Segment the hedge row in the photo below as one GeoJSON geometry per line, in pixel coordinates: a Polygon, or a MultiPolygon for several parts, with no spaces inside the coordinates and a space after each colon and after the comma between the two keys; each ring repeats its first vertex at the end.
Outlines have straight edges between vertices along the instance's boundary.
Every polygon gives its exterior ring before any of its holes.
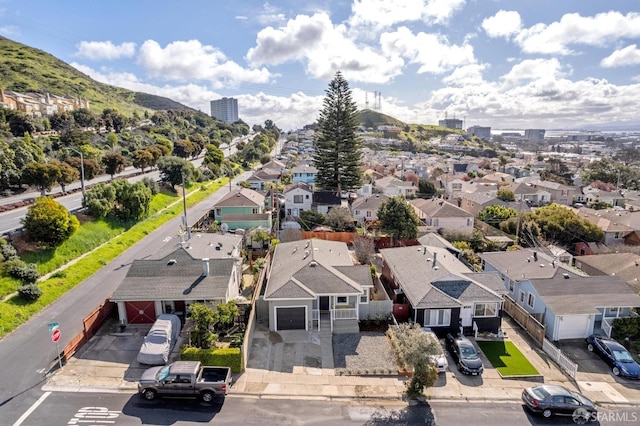
{"type": "Polygon", "coordinates": [[[201,349],[193,347],[188,347],[181,350],[180,360],[193,361],[200,361],[203,365],[212,366],[227,366],[231,368],[232,373],[238,373],[242,372],[242,356],[240,348],[201,349]]]}

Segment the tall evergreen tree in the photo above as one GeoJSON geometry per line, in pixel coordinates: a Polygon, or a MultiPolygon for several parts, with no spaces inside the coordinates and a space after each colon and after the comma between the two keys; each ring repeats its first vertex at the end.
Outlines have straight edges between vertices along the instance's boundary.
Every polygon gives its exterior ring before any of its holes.
{"type": "Polygon", "coordinates": [[[359,126],[358,111],[347,82],[339,71],[330,83],[323,103],[324,107],[320,114],[314,140],[314,147],[313,164],[318,170],[315,183],[319,188],[327,190],[334,190],[338,192],[354,190],[361,186],[361,161],[360,142],[356,135],[356,131],[359,126]]]}

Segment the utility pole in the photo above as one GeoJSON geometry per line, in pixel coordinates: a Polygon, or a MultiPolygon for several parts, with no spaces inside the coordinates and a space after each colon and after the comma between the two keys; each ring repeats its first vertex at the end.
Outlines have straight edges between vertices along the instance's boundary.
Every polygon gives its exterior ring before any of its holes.
{"type": "Polygon", "coordinates": [[[181,173],[182,183],[183,201],[184,219],[184,223],[187,233],[187,237],[190,241],[191,235],[190,227],[188,225],[187,214],[186,195],[185,186],[184,173],[181,173]]]}

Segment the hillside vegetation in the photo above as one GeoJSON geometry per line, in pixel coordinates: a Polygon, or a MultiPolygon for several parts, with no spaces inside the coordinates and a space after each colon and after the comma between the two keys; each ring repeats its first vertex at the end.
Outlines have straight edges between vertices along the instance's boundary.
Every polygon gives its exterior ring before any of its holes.
{"type": "Polygon", "coordinates": [[[136,110],[140,115],[147,110],[190,109],[185,106],[169,99],[153,95],[131,91],[97,82],[68,64],[45,52],[25,45],[0,36],[0,88],[22,92],[31,92],[50,93],[54,95],[80,97],[89,100],[91,110],[99,113],[106,108],[116,108],[122,113],[130,116],[136,110]]]}

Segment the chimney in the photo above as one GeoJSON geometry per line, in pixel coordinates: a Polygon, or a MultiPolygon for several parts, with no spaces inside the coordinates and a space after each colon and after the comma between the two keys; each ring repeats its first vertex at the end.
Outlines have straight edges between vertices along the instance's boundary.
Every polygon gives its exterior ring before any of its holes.
{"type": "Polygon", "coordinates": [[[209,258],[204,258],[202,259],[203,265],[203,269],[202,276],[204,277],[209,276],[210,268],[209,262],[209,258]]]}
{"type": "Polygon", "coordinates": [[[435,268],[437,265],[436,261],[437,263],[436,257],[437,259],[437,254],[435,251],[433,254],[433,267],[435,268]]]}

